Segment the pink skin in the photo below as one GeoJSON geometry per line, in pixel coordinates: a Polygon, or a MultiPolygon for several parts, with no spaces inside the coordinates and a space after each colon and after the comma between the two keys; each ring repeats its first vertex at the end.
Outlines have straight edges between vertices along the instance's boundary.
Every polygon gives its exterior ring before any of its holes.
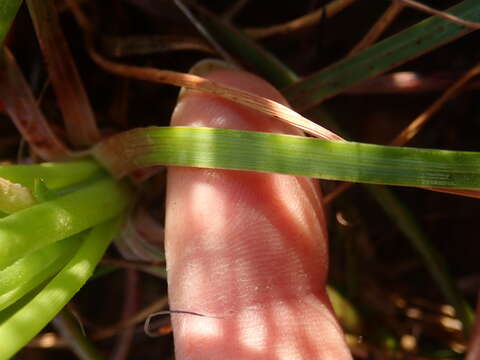
{"type": "MultiPolygon", "coordinates": [[[[273,174],[264,174],[248,172],[170,167],[168,174],[166,230],[166,250],[168,273],[170,308],[176,310],[187,310],[209,315],[205,317],[180,314],[172,315],[177,359],[283,359],[287,360],[303,359],[342,360],[351,358],[325,292],[325,282],[328,265],[326,228],[318,183],[307,178],[273,174]]],[[[172,125],[219,127],[274,132],[300,135],[299,131],[250,109],[210,95],[187,90],[182,96],[172,118],[172,125]]],[[[206,75],[209,79],[261,95],[282,103],[287,103],[276,90],[264,81],[250,74],[231,70],[222,70],[206,75]]]]}

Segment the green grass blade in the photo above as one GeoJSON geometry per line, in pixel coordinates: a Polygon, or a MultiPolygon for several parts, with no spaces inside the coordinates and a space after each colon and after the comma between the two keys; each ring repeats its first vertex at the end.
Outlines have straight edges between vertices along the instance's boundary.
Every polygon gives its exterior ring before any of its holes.
{"type": "Polygon", "coordinates": [[[150,127],[131,131],[109,138],[94,149],[95,155],[114,172],[120,173],[139,167],[159,165],[171,165],[244,170],[290,174],[325,179],[369,183],[423,187],[439,187],[463,189],[480,189],[480,153],[385,146],[348,142],[337,142],[305,137],[237,130],[205,128],[171,127],[150,127]]]}
{"type": "MultiPolygon", "coordinates": [[[[284,93],[291,104],[295,109],[302,110],[309,108],[359,82],[380,74],[469,33],[472,30],[438,17],[433,16],[403,31],[384,40],[352,57],[346,58],[304,79],[285,89],[284,93]]],[[[480,2],[476,0],[466,0],[446,11],[463,19],[476,22],[480,22],[480,2]]]]}
{"type": "Polygon", "coordinates": [[[70,186],[84,181],[100,174],[104,172],[96,162],[89,160],[83,160],[79,161],[50,163],[44,163],[32,165],[0,165],[0,177],[34,190],[36,178],[44,181],[46,186],[50,189],[57,189],[70,186]]]}
{"type": "Polygon", "coordinates": [[[0,47],[2,47],[6,36],[16,15],[19,8],[22,3],[22,0],[0,0],[0,47]]]}
{"type": "Polygon", "coordinates": [[[118,232],[120,220],[116,218],[96,226],[88,234],[77,252],[65,267],[37,294],[26,303],[11,314],[0,314],[3,321],[0,322],[0,338],[2,342],[0,349],[0,359],[7,359],[11,357],[45,326],[50,322],[53,318],[81,288],[91,275],[113,237],[118,232]]]}
{"type": "Polygon", "coordinates": [[[71,257],[80,244],[80,235],[57,242],[27,255],[6,268],[0,271],[0,311],[4,309],[16,301],[59,271],[67,262],[71,257]]]}
{"type": "Polygon", "coordinates": [[[117,215],[124,210],[128,202],[128,195],[125,188],[110,178],[104,178],[76,191],[50,201],[38,204],[0,219],[0,269],[4,268],[23,256],[56,241],[63,239],[85,230],[97,224],[107,220],[117,215]]]}

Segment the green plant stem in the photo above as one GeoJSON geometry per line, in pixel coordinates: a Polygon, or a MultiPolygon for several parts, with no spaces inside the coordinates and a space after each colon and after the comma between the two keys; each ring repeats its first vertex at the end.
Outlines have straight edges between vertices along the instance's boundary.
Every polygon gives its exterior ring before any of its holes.
{"type": "Polygon", "coordinates": [[[128,203],[128,193],[122,185],[107,177],[106,177],[76,191],[50,201],[38,204],[0,219],[0,270],[22,257],[49,244],[80,232],[117,215],[124,210],[128,203]]]}
{"type": "Polygon", "coordinates": [[[46,186],[50,189],[57,189],[71,186],[75,184],[80,183],[88,179],[101,174],[105,174],[105,172],[95,161],[89,160],[78,160],[80,161],[62,162],[55,163],[49,162],[32,165],[0,165],[0,177],[34,190],[35,181],[39,179],[44,181],[46,186]]]}
{"type": "Polygon", "coordinates": [[[121,221],[118,217],[94,227],[86,236],[78,251],[65,267],[47,285],[24,304],[5,314],[0,311],[0,339],[2,339],[2,346],[0,346],[0,359],[7,359],[11,357],[18,351],[50,321],[59,312],[90,277],[113,237],[118,232],[121,221]]]}
{"type": "Polygon", "coordinates": [[[58,272],[69,260],[80,244],[81,235],[76,235],[71,238],[62,240],[27,255],[6,268],[0,271],[0,279],[3,279],[0,283],[0,311],[18,300],[30,291],[58,272]]]}
{"type": "Polygon", "coordinates": [[[79,326],[77,319],[73,316],[71,312],[65,308],[54,318],[53,323],[54,327],[59,331],[62,337],[69,345],[78,358],[82,360],[102,360],[103,358],[94,346],[84,334],[79,326]]]}

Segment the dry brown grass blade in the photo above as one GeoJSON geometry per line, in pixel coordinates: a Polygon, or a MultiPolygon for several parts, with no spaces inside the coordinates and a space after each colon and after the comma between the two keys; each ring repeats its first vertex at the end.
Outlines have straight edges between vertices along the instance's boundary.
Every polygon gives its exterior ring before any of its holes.
{"type": "Polygon", "coordinates": [[[127,65],[108,60],[90,48],[90,54],[93,60],[101,67],[107,71],[122,76],[146,81],[163,83],[200,91],[216,95],[221,97],[249,107],[278,120],[298,128],[313,136],[329,140],[341,141],[343,138],[313,122],[307,119],[289,108],[274,101],[243,91],[222,85],[195,75],[166,70],[162,70],[153,68],[127,65]]]}
{"type": "Polygon", "coordinates": [[[324,15],[328,18],[332,17],[355,2],[357,0],[333,0],[324,7],[291,21],[286,23],[264,28],[247,28],[243,31],[248,35],[256,39],[261,39],[276,35],[284,34],[301,29],[305,27],[311,26],[321,20],[324,15]]]}
{"type": "Polygon", "coordinates": [[[33,95],[29,86],[17,64],[13,55],[8,49],[5,49],[3,60],[0,69],[0,97],[8,114],[23,137],[30,145],[34,153],[44,160],[55,160],[64,159],[70,156],[71,152],[53,132],[47,121],[43,115],[33,95]]]}
{"type": "Polygon", "coordinates": [[[421,11],[429,14],[437,16],[449,21],[468,28],[474,30],[480,30],[480,23],[473,22],[463,19],[444,11],[437,10],[419,2],[412,0],[392,0],[398,2],[410,7],[421,11]]]}
{"type": "Polygon", "coordinates": [[[233,3],[223,14],[222,18],[226,21],[231,21],[247,4],[249,0],[237,0],[233,2],[233,3]]]}
{"type": "Polygon", "coordinates": [[[56,7],[53,0],[27,0],[34,25],[46,62],[49,74],[63,117],[69,139],[75,145],[82,146],[94,144],[100,139],[100,135],[91,106],[81,80],[60,25],[56,7]]]}
{"type": "Polygon", "coordinates": [[[378,20],[371,28],[365,36],[350,52],[348,56],[354,55],[376,42],[379,38],[395,19],[401,12],[405,6],[403,3],[394,1],[387,9],[378,20]]]}
{"type": "Polygon", "coordinates": [[[102,48],[103,52],[112,57],[124,57],[138,55],[142,55],[165,52],[190,50],[203,52],[211,55],[216,54],[215,50],[205,41],[200,38],[195,37],[168,35],[132,35],[119,37],[110,36],[102,38],[102,48]]]}
{"type": "Polygon", "coordinates": [[[412,139],[425,125],[430,118],[441,109],[446,102],[456,96],[472,78],[480,74],[480,63],[471,69],[454,84],[439,98],[419,116],[406,127],[391,143],[391,145],[399,146],[403,145],[412,139]]]}

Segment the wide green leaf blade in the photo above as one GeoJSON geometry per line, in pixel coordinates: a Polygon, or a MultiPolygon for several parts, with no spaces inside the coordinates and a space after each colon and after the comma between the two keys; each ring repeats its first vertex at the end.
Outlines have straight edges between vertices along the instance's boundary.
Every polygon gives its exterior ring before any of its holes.
{"type": "Polygon", "coordinates": [[[171,165],[244,170],[281,173],[325,179],[367,183],[425,187],[441,187],[459,189],[480,189],[480,153],[385,146],[348,142],[337,142],[297,136],[238,130],[203,128],[173,127],[150,127],[130,131],[111,137],[96,147],[94,151],[95,156],[117,174],[123,174],[136,168],[157,165],[171,165]]]}
{"type": "MultiPolygon", "coordinates": [[[[359,82],[380,74],[456,39],[467,34],[472,30],[438,17],[433,16],[403,31],[384,40],[354,56],[346,58],[304,79],[285,89],[284,94],[295,109],[300,110],[305,110],[359,82]]],[[[463,19],[476,22],[480,22],[480,2],[476,0],[465,0],[458,5],[446,11],[463,19]]]]}

